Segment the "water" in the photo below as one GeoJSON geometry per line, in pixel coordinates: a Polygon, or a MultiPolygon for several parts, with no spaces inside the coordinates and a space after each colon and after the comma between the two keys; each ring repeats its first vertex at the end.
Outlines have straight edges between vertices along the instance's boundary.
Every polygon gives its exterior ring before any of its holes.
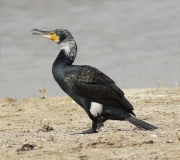
{"type": "Polygon", "coordinates": [[[66,28],[73,34],[78,46],[78,53],[75,64],[85,64],[93,66],[101,70],[113,79],[120,88],[158,87],[157,80],[161,80],[164,87],[175,87],[175,81],[180,85],[180,20],[180,1],[100,1],[51,1],[47,0],[39,1],[29,1],[19,0],[15,1],[7,0],[1,2],[0,15],[1,25],[0,29],[1,35],[0,92],[0,98],[8,97],[20,99],[28,97],[40,97],[41,95],[38,91],[39,88],[46,88],[48,96],[61,96],[65,95],[56,83],[53,78],[51,71],[52,64],[54,60],[59,52],[59,46],[51,41],[35,36],[31,36],[31,30],[35,28],[45,30],[50,30],[58,28],[66,28]]]}

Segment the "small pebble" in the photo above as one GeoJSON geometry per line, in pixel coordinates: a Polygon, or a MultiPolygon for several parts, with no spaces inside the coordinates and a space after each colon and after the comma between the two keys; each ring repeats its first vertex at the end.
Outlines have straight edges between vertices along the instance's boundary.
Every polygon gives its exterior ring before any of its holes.
{"type": "Polygon", "coordinates": [[[16,150],[18,153],[19,154],[23,151],[27,151],[37,149],[37,146],[33,144],[32,145],[27,143],[28,144],[25,144],[22,146],[23,147],[16,150]]]}
{"type": "Polygon", "coordinates": [[[149,136],[156,138],[157,136],[158,135],[152,134],[149,136]]]}
{"type": "Polygon", "coordinates": [[[172,140],[168,140],[168,141],[165,142],[167,143],[172,143],[173,141],[172,140]]]}
{"type": "Polygon", "coordinates": [[[150,141],[144,141],[143,144],[151,144],[155,142],[152,140],[148,140],[150,141]]]}
{"type": "Polygon", "coordinates": [[[48,142],[53,141],[54,141],[54,137],[51,135],[49,135],[47,139],[48,142]]]}
{"type": "Polygon", "coordinates": [[[52,127],[48,125],[44,125],[42,128],[42,132],[48,132],[53,130],[53,127],[52,127]]]}

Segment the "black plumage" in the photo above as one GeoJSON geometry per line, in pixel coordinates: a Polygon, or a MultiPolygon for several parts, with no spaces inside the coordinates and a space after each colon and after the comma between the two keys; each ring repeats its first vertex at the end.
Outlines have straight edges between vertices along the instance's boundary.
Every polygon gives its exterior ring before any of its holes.
{"type": "Polygon", "coordinates": [[[62,89],[65,92],[77,103],[84,109],[92,121],[92,132],[96,132],[98,122],[104,122],[109,119],[114,120],[126,120],[130,122],[136,126],[142,129],[149,130],[153,130],[158,128],[154,126],[136,118],[133,112],[133,107],[129,101],[125,98],[124,93],[121,89],[117,87],[114,81],[106,75],[97,69],[93,67],[85,65],[72,65],[75,59],[77,52],[77,46],[72,35],[68,30],[58,29],[51,31],[43,31],[36,29],[32,30],[32,34],[39,35],[54,41],[60,45],[60,52],[55,60],[53,64],[52,71],[54,77],[56,81],[62,89]]]}

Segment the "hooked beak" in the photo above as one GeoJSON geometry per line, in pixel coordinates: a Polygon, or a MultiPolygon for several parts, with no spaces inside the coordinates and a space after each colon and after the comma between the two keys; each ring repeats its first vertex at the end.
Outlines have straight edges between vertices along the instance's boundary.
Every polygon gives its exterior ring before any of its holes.
{"type": "Polygon", "coordinates": [[[60,37],[56,35],[57,34],[53,31],[44,31],[36,29],[34,29],[30,32],[32,32],[32,35],[38,35],[44,37],[48,39],[56,42],[59,43],[60,37]]]}

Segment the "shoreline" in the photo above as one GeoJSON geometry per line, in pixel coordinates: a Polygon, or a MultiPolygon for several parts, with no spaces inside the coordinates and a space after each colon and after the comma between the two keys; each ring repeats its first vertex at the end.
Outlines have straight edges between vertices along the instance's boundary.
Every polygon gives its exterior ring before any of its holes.
{"type": "Polygon", "coordinates": [[[143,88],[139,89],[123,89],[126,98],[131,102],[134,107],[134,111],[138,118],[139,118],[158,127],[158,129],[153,131],[144,131],[137,128],[131,124],[125,121],[106,121],[102,130],[94,134],[82,134],[82,131],[89,129],[91,126],[91,121],[82,108],[75,103],[72,99],[67,96],[63,97],[47,97],[43,99],[35,97],[36,98],[25,98],[17,101],[11,98],[4,98],[0,100],[0,119],[1,117],[0,142],[1,149],[0,152],[0,158],[8,160],[15,159],[83,159],[135,159],[176,159],[180,158],[180,104],[180,88],[143,88]],[[27,143],[33,145],[32,149],[22,150],[22,146],[27,143]],[[43,127],[46,125],[45,130],[43,127]]]}

